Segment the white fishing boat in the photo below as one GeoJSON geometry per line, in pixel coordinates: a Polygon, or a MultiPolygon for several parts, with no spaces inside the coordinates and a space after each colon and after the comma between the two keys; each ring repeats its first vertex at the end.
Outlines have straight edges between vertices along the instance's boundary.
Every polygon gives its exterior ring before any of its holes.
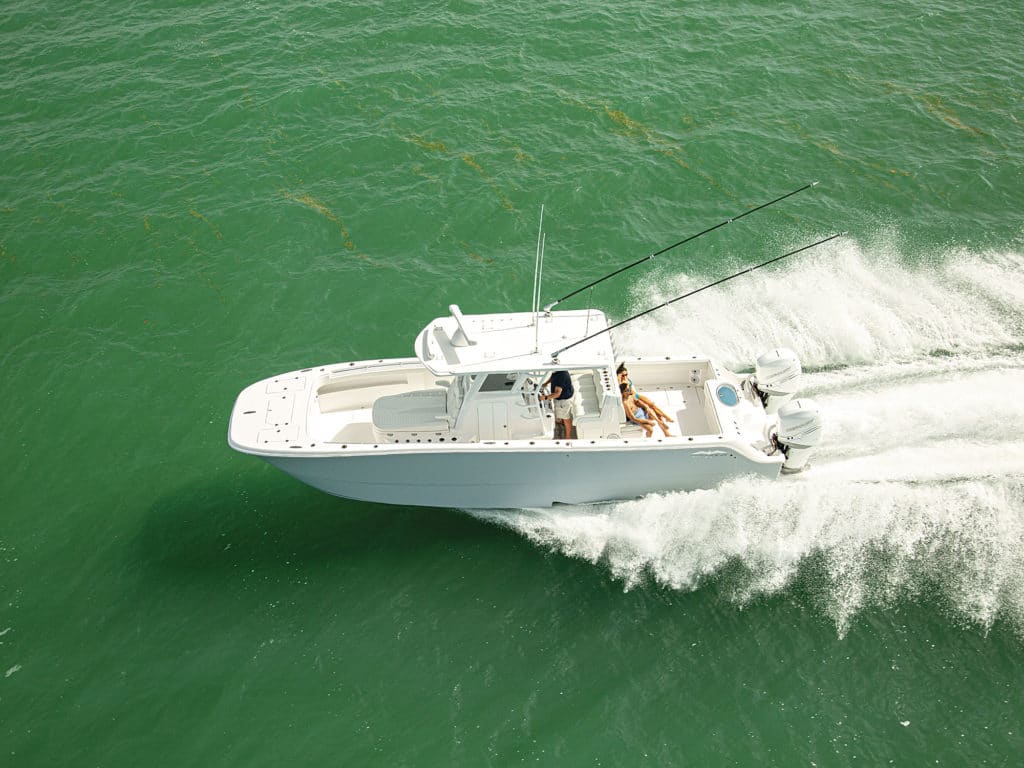
{"type": "Polygon", "coordinates": [[[232,448],[261,458],[303,482],[335,496],[388,504],[475,508],[541,507],[635,498],[646,494],[708,488],[744,474],[771,478],[804,469],[821,436],[821,417],[813,401],[794,399],[802,369],[790,350],[774,349],[757,359],[754,374],[738,375],[709,357],[615,357],[609,323],[598,309],[559,311],[539,307],[539,276],[531,312],[464,315],[456,305],[426,325],[415,340],[413,357],[340,363],[295,371],[256,382],[240,392],[231,415],[228,441],[232,448]],[[650,437],[626,416],[616,371],[625,362],[634,387],[670,418],[650,437]],[[576,410],[571,437],[559,433],[543,383],[557,370],[571,375],[576,410]]]}
{"type": "Polygon", "coordinates": [[[814,404],[799,400],[777,407],[791,395],[800,364],[784,350],[764,355],[755,377],[741,377],[706,358],[626,359],[634,386],[673,418],[667,435],[644,436],[640,427],[627,422],[616,378],[617,363],[607,333],[552,358],[551,352],[606,326],[604,313],[596,310],[474,315],[465,316],[453,305],[449,316],[431,321],[416,338],[416,357],[355,362],[305,369],[259,381],[240,393],[231,416],[229,444],[238,451],[258,456],[307,484],[337,496],[392,504],[476,508],[534,507],[632,498],[650,493],[707,488],[744,473],[776,478],[782,470],[802,468],[821,431],[814,404]],[[570,371],[578,404],[574,440],[555,436],[555,420],[539,386],[555,370],[570,371]]]}

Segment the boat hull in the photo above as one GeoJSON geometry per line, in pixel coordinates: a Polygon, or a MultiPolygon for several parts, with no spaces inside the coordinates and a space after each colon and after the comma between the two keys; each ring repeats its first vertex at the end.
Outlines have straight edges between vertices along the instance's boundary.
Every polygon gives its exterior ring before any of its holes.
{"type": "Polygon", "coordinates": [[[779,475],[782,460],[760,454],[747,455],[739,445],[684,446],[628,444],[618,448],[601,447],[583,448],[568,442],[536,451],[465,450],[412,455],[392,454],[352,456],[264,456],[260,457],[304,483],[335,496],[386,504],[464,508],[498,508],[543,507],[558,503],[575,504],[630,499],[653,493],[711,488],[730,478],[750,474],[773,478],[779,475]]]}

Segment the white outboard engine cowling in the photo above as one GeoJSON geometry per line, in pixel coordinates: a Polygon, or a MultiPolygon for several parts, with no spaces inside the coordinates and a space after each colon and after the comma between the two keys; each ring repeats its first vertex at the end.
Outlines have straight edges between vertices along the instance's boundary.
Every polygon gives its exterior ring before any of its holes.
{"type": "Polygon", "coordinates": [[[785,348],[777,348],[758,357],[755,367],[755,373],[751,380],[765,408],[767,414],[774,414],[793,397],[799,387],[802,370],[799,360],[792,350],[785,348]]]}
{"type": "Polygon", "coordinates": [[[786,403],[778,410],[779,424],[776,440],[786,457],[782,469],[782,473],[796,473],[805,469],[813,449],[821,442],[823,424],[819,408],[813,401],[803,398],[786,403]]]}

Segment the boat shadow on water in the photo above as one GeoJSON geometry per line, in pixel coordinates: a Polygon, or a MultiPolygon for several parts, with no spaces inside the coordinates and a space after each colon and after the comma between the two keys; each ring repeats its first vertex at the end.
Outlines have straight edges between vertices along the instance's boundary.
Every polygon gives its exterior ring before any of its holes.
{"type": "Polygon", "coordinates": [[[324,563],[400,559],[434,550],[441,554],[457,550],[474,541],[507,548],[528,546],[513,532],[454,509],[392,506],[352,501],[329,496],[297,484],[268,477],[258,482],[239,478],[238,485],[190,485],[158,500],[146,513],[136,538],[139,562],[144,569],[198,573],[236,572],[239,567],[287,570],[324,563]]]}

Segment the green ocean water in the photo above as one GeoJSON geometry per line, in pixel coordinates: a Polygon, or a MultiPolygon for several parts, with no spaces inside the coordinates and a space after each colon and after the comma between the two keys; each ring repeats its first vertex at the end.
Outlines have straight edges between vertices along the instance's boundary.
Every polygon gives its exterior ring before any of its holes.
{"type": "Polygon", "coordinates": [[[626,765],[1018,765],[1024,750],[1024,125],[1024,10],[1016,3],[546,3],[11,3],[0,14],[0,401],[0,764],[13,766],[626,765]],[[414,333],[453,302],[472,313],[529,307],[538,212],[545,204],[545,302],[671,243],[816,179],[821,185],[699,240],[585,296],[617,319],[836,231],[843,239],[639,320],[615,335],[616,348],[640,353],[704,351],[747,371],[758,353],[784,343],[799,353],[830,430],[809,474],[774,484],[740,480],[710,491],[600,506],[495,512],[387,507],[330,498],[225,445],[233,397],[256,379],[316,364],[410,354],[414,333]]]}

